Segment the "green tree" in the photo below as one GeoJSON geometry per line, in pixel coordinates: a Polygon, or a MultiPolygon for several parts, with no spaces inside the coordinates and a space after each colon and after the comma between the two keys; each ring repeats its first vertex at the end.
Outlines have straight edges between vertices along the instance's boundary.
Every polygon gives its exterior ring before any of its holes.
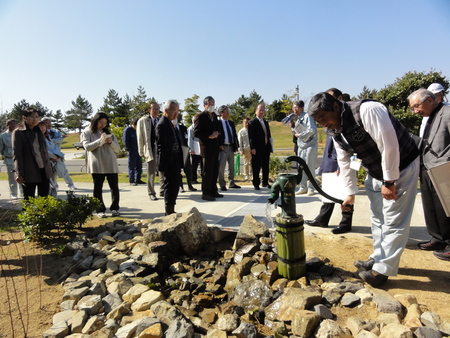
{"type": "Polygon", "coordinates": [[[43,117],[51,114],[51,112],[48,108],[44,106],[39,102],[37,102],[33,104],[28,103],[25,99],[22,99],[22,100],[15,104],[14,105],[11,111],[8,115],[8,119],[13,119],[19,122],[22,120],[23,111],[25,108],[32,107],[38,110],[39,112],[40,117],[43,117]]]}
{"type": "Polygon", "coordinates": [[[410,132],[418,134],[421,122],[421,117],[410,112],[407,97],[416,90],[422,88],[426,88],[431,84],[436,82],[442,84],[446,93],[448,92],[449,82],[446,77],[441,74],[443,73],[432,70],[429,72],[418,72],[414,71],[405,73],[401,78],[397,78],[393,83],[386,86],[378,91],[373,91],[373,98],[385,104],[389,109],[410,132]]]}
{"type": "Polygon", "coordinates": [[[79,95],[75,101],[72,101],[72,108],[66,112],[65,121],[66,125],[68,129],[73,129],[78,130],[79,134],[83,130],[92,115],[93,111],[91,103],[80,95],[79,95]]]}
{"type": "Polygon", "coordinates": [[[192,123],[192,118],[201,111],[199,105],[199,101],[198,103],[199,96],[195,93],[193,96],[184,100],[185,101],[184,108],[185,113],[184,116],[184,123],[188,128],[192,123]]]}
{"type": "Polygon", "coordinates": [[[254,89],[248,97],[241,95],[233,104],[229,105],[230,113],[231,111],[230,120],[236,123],[240,122],[244,117],[252,118],[254,116],[257,105],[263,101],[261,97],[254,89]]]}
{"type": "Polygon", "coordinates": [[[52,128],[65,132],[67,131],[65,129],[64,116],[59,108],[55,113],[51,114],[50,117],[52,121],[52,128]]]}

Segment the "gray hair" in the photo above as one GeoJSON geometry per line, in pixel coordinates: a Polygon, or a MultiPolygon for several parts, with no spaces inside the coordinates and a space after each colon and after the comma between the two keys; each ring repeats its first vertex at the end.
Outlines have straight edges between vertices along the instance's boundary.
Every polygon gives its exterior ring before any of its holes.
{"type": "Polygon", "coordinates": [[[229,110],[228,106],[224,105],[223,105],[219,107],[218,110],[219,115],[226,111],[227,110],[229,110]]]}
{"type": "Polygon", "coordinates": [[[179,104],[177,100],[172,99],[170,100],[169,100],[165,102],[163,107],[164,111],[169,110],[173,104],[174,106],[175,104],[179,106],[179,104]]]}
{"type": "Polygon", "coordinates": [[[409,102],[414,96],[415,98],[416,94],[418,98],[420,102],[426,101],[425,100],[429,97],[431,97],[433,100],[434,101],[436,100],[436,96],[430,91],[424,88],[420,88],[409,95],[407,99],[408,99],[409,102]]]}
{"type": "Polygon", "coordinates": [[[341,106],[343,106],[341,102],[331,95],[325,92],[321,92],[312,97],[312,98],[309,104],[307,112],[308,112],[309,116],[313,116],[316,112],[320,110],[327,111],[334,111],[334,103],[337,103],[336,102],[341,106]]]}

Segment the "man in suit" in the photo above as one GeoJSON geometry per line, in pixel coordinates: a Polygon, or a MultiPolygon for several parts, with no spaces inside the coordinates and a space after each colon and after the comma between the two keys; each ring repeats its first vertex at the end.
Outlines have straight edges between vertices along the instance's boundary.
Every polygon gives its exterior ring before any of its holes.
{"type": "MultiPolygon", "coordinates": [[[[187,185],[190,191],[197,191],[197,189],[192,186],[192,169],[188,144],[187,137],[188,139],[188,134],[186,126],[182,125],[183,124],[178,123],[178,119],[172,120],[172,121],[172,122],[179,138],[182,146],[183,156],[183,170],[186,176],[187,185]]],[[[180,184],[180,191],[185,192],[183,187],[182,178],[180,184]]]]}
{"type": "MultiPolygon", "coordinates": [[[[155,180],[157,164],[156,151],[156,147],[155,128],[158,122],[158,117],[160,108],[157,102],[151,102],[149,110],[149,114],[142,117],[138,120],[137,128],[138,151],[140,156],[142,156],[147,164],[147,179],[148,193],[152,201],[157,200],[155,188],[155,180]]],[[[162,179],[160,175],[160,184],[162,187],[162,179]]],[[[144,182],[137,181],[139,184],[144,182]]]]}
{"type": "Polygon", "coordinates": [[[223,195],[218,193],[217,183],[219,166],[218,160],[219,148],[219,128],[216,114],[215,113],[215,101],[213,97],[207,96],[203,101],[204,111],[196,116],[194,120],[194,136],[198,138],[200,143],[200,149],[203,160],[202,185],[202,199],[208,201],[215,201],[215,198],[223,197],[223,195]]]}
{"type": "Polygon", "coordinates": [[[327,134],[332,136],[336,149],[341,178],[344,184],[343,192],[346,196],[341,207],[344,211],[350,211],[349,205],[354,205],[355,195],[358,191],[356,172],[361,164],[368,172],[365,182],[365,189],[370,202],[372,226],[373,252],[367,261],[358,260],[353,264],[360,269],[359,276],[372,287],[379,287],[387,281],[389,276],[397,276],[401,255],[408,241],[411,218],[417,191],[417,181],[419,170],[419,154],[416,144],[407,130],[388,110],[383,104],[372,100],[365,100],[350,102],[340,101],[328,93],[322,92],[312,97],[307,112],[317,122],[326,128],[327,134]]]}
{"type": "Polygon", "coordinates": [[[141,180],[142,166],[142,162],[138,152],[137,133],[136,131],[138,119],[134,118],[131,123],[132,124],[125,129],[123,135],[123,139],[125,147],[128,153],[128,174],[130,185],[137,186],[141,180]]]}
{"type": "Polygon", "coordinates": [[[164,180],[163,187],[165,206],[165,215],[169,215],[175,213],[174,209],[180,186],[180,170],[182,166],[182,154],[181,143],[177,135],[177,133],[171,121],[177,118],[179,111],[179,103],[175,100],[167,100],[164,105],[164,113],[157,125],[155,129],[157,149],[158,165],[158,170],[164,174],[164,180]]]}
{"type": "Polygon", "coordinates": [[[450,161],[450,106],[437,101],[436,97],[431,91],[424,89],[419,89],[411,94],[408,98],[410,106],[413,112],[423,117],[428,117],[423,136],[423,141],[420,149],[422,162],[420,176],[420,184],[424,214],[427,230],[431,237],[430,241],[418,243],[419,249],[430,251],[434,251],[434,255],[440,259],[450,261],[450,217],[446,216],[444,209],[431,180],[429,175],[428,170],[444,164],[450,161]]]}
{"type": "Polygon", "coordinates": [[[271,134],[268,122],[264,120],[265,110],[265,105],[261,102],[257,107],[255,113],[256,117],[249,121],[248,132],[252,158],[253,183],[255,190],[260,190],[259,186],[261,182],[259,176],[261,170],[262,172],[262,186],[264,187],[271,188],[268,181],[269,175],[269,171],[270,153],[273,151],[271,143],[271,134]]]}
{"type": "Polygon", "coordinates": [[[218,177],[220,189],[223,191],[227,191],[225,179],[225,167],[228,162],[228,180],[229,184],[228,188],[238,189],[242,188],[234,182],[234,153],[238,150],[239,146],[235,126],[233,122],[228,120],[229,114],[229,108],[223,104],[218,110],[221,120],[219,123],[221,137],[220,138],[219,168],[219,177],[218,177]]]}

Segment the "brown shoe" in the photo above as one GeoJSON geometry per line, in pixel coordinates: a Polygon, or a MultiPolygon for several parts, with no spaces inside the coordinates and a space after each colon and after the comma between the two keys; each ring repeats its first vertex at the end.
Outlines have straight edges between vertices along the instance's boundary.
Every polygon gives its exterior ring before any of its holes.
{"type": "Polygon", "coordinates": [[[442,250],[446,248],[447,244],[443,242],[436,241],[430,240],[431,241],[417,243],[419,244],[418,245],[419,249],[427,251],[431,251],[442,250]]]}

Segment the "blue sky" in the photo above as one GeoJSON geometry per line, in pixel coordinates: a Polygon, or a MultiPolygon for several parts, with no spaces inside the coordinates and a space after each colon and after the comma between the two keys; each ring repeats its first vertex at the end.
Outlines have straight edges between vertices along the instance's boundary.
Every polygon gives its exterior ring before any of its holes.
{"type": "Polygon", "coordinates": [[[233,103],[239,96],[255,90],[269,103],[292,91],[299,84],[301,99],[307,99],[317,92],[336,87],[353,95],[359,94],[364,86],[378,90],[409,71],[427,72],[433,69],[450,78],[450,1],[442,0],[313,1],[265,0],[218,1],[86,0],[0,0],[0,112],[9,110],[22,98],[31,103],[38,101],[50,109],[66,111],[79,94],[91,102],[96,112],[110,88],[116,90],[120,96],[136,94],[139,84],[144,87],[148,96],[153,96],[159,101],[176,98],[183,108],[185,99],[195,94],[200,96],[213,95],[217,105],[233,103]]]}

